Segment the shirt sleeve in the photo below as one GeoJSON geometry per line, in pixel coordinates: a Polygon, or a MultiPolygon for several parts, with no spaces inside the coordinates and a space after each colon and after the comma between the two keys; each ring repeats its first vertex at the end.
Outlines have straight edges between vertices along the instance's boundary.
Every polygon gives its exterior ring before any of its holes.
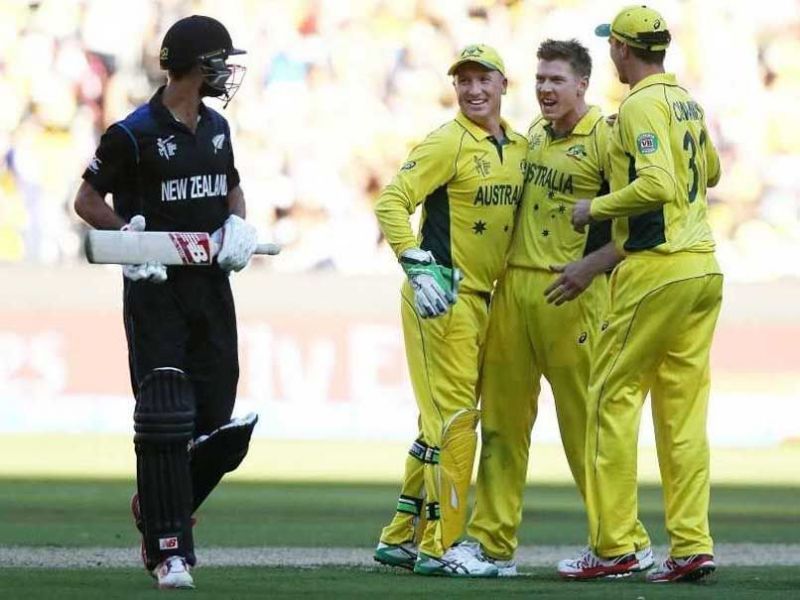
{"type": "Polygon", "coordinates": [[[94,154],[82,176],[101,196],[120,190],[136,169],[136,151],[133,140],[130,136],[120,125],[114,124],[104,133],[94,154]]]}
{"type": "Polygon", "coordinates": [[[591,207],[592,218],[599,220],[636,215],[650,211],[677,199],[677,189],[674,174],[674,160],[671,150],[669,132],[669,110],[665,103],[647,102],[629,102],[621,107],[618,118],[622,146],[629,159],[629,184],[611,193],[595,198],[591,207]]]}
{"type": "Polygon", "coordinates": [[[374,209],[381,229],[389,244],[397,256],[409,248],[417,247],[418,243],[410,224],[409,218],[420,204],[435,190],[450,181],[455,175],[459,144],[454,144],[441,131],[437,130],[429,135],[426,139],[412,150],[407,159],[391,182],[379,195],[374,209]]]}

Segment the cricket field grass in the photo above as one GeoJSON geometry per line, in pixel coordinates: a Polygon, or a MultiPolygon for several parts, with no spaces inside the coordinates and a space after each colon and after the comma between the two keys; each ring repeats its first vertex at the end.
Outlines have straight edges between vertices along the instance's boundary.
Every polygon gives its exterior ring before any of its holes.
{"type": "MultiPolygon", "coordinates": [[[[225,482],[199,511],[195,535],[199,564],[194,573],[197,588],[191,595],[197,598],[359,597],[440,598],[528,596],[539,598],[731,598],[800,598],[800,491],[794,486],[718,486],[713,489],[711,523],[717,546],[718,572],[703,584],[648,585],[641,576],[620,580],[579,583],[559,581],[553,566],[558,559],[578,550],[585,540],[585,521],[579,497],[570,485],[533,484],[526,491],[519,554],[521,578],[493,580],[459,580],[422,578],[376,565],[370,555],[382,525],[390,518],[396,498],[397,485],[353,483],[225,482]]],[[[0,598],[34,600],[41,598],[147,598],[159,593],[138,563],[138,536],[130,520],[127,503],[135,485],[131,479],[41,479],[0,477],[0,598]]],[[[647,485],[641,489],[640,512],[659,553],[663,557],[665,537],[659,488],[647,485]]]]}

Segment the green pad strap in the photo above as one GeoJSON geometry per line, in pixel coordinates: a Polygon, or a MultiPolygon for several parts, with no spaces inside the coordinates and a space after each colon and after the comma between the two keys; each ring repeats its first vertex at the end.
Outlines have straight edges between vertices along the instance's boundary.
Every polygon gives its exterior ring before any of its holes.
{"type": "Polygon", "coordinates": [[[439,502],[431,502],[426,504],[426,516],[429,521],[439,520],[441,515],[440,510],[440,506],[439,502]]]}
{"type": "Polygon", "coordinates": [[[396,512],[410,514],[415,516],[419,516],[422,510],[423,504],[423,499],[404,495],[401,495],[398,501],[396,512]]]}
{"type": "Polygon", "coordinates": [[[438,447],[432,447],[427,445],[422,440],[418,439],[412,445],[409,451],[410,455],[425,463],[432,464],[439,464],[440,450],[438,447]]]}

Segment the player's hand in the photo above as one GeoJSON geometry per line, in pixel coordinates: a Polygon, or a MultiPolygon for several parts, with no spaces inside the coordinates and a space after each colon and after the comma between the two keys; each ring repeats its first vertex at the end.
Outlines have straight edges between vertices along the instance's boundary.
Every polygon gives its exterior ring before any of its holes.
{"type": "Polygon", "coordinates": [[[230,215],[221,229],[222,236],[221,248],[217,257],[217,264],[226,271],[241,271],[248,263],[256,248],[258,235],[256,228],[237,215],[230,215]]]}
{"type": "Polygon", "coordinates": [[[450,307],[456,303],[459,283],[461,279],[460,271],[437,265],[432,254],[416,247],[403,252],[400,257],[400,263],[407,275],[415,296],[415,309],[422,318],[434,318],[446,314],[450,307]]]}
{"type": "Polygon", "coordinates": [[[580,260],[575,262],[564,265],[550,265],[550,271],[561,275],[544,291],[548,303],[559,306],[578,297],[591,283],[596,273],[594,269],[584,260],[580,260]]]}
{"type": "Polygon", "coordinates": [[[590,209],[591,209],[591,200],[578,200],[574,206],[571,219],[573,227],[577,232],[582,233],[585,231],[585,226],[592,222],[590,209]]]}
{"type": "MultiPolygon", "coordinates": [[[[123,276],[128,279],[134,281],[146,280],[156,283],[162,283],[167,280],[167,269],[161,262],[149,262],[136,265],[122,265],[123,276]]],[[[130,222],[121,228],[122,231],[127,231],[140,232],[146,230],[146,221],[144,215],[136,215],[131,218],[130,222]]]]}

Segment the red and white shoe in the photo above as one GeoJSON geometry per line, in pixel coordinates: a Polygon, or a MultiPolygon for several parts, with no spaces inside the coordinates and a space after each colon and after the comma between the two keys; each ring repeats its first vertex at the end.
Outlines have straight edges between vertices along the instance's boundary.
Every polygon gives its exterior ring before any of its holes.
{"type": "Polygon", "coordinates": [[[647,575],[647,581],[654,583],[660,583],[686,581],[696,581],[701,579],[714,572],[716,567],[713,556],[708,554],[696,554],[681,558],[675,558],[669,557],[656,568],[647,575]]]}
{"type": "Polygon", "coordinates": [[[635,554],[631,553],[610,558],[603,558],[596,555],[591,549],[587,548],[578,558],[559,561],[558,572],[560,576],[566,579],[581,580],[599,578],[616,578],[629,576],[639,570],[639,562],[635,554]]]}

